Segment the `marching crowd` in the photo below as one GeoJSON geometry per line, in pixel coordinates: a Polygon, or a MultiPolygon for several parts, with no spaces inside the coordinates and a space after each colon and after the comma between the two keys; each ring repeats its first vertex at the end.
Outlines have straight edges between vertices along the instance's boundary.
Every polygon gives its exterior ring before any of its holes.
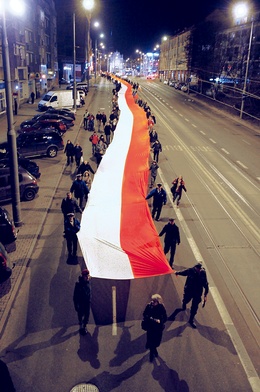
{"type": "MultiPolygon", "coordinates": [[[[147,332],[146,348],[150,350],[150,362],[159,355],[157,349],[160,345],[165,324],[167,320],[174,320],[178,313],[186,310],[186,305],[192,300],[189,321],[190,326],[195,329],[196,325],[194,320],[204,290],[203,307],[206,303],[208,291],[208,284],[206,272],[201,263],[197,263],[194,267],[177,272],[173,271],[176,276],[187,276],[184,288],[182,307],[176,309],[168,319],[162,297],[158,294],[153,294],[143,313],[142,329],[147,332]]],[[[75,158],[77,169],[77,175],[61,205],[61,209],[64,216],[64,235],[66,239],[69,258],[77,258],[77,233],[80,229],[80,222],[75,216],[76,212],[82,213],[91,187],[92,177],[95,173],[89,162],[83,159],[82,147],[77,142],[74,146],[69,139],[64,150],[67,156],[67,165],[73,164],[75,158]]],[[[121,82],[109,78],[114,84],[112,103],[112,111],[108,119],[104,112],[99,111],[95,116],[87,110],[84,115],[83,124],[85,130],[92,132],[89,138],[92,148],[92,153],[98,167],[109,145],[113,139],[113,135],[121,112],[118,106],[118,93],[121,87],[121,82]]],[[[153,219],[159,221],[163,205],[167,203],[167,194],[160,182],[155,185],[159,164],[159,156],[162,149],[158,134],[155,129],[156,119],[147,103],[138,98],[138,92],[139,84],[127,80],[132,86],[132,93],[136,103],[146,111],[148,133],[149,133],[151,151],[154,156],[149,168],[150,174],[150,192],[146,195],[146,200],[152,198],[153,202],[151,214],[153,219]]],[[[84,269],[75,285],[73,299],[80,327],[80,334],[85,335],[90,313],[91,296],[90,273],[88,269],[84,269]]],[[[174,218],[170,218],[167,224],[163,227],[158,236],[164,236],[164,251],[165,255],[170,251],[169,265],[173,268],[176,245],[180,245],[180,233],[174,218]]],[[[179,206],[183,190],[187,192],[183,177],[180,175],[172,181],[171,190],[173,201],[179,206]]]]}

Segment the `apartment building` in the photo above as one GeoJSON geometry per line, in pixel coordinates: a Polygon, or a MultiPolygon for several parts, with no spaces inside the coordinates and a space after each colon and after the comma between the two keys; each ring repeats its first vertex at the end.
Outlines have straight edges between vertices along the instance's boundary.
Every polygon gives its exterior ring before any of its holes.
{"type": "MultiPolygon", "coordinates": [[[[35,93],[36,97],[40,96],[46,91],[53,88],[58,85],[57,35],[56,16],[56,12],[55,5],[53,0],[24,0],[25,9],[23,15],[13,15],[7,6],[5,14],[9,53],[10,66],[13,96],[13,100],[17,101],[18,105],[29,100],[31,92],[35,93]]],[[[5,71],[3,67],[2,38],[2,18],[0,21],[0,38],[1,42],[0,53],[0,113],[5,112],[6,105],[5,88],[5,71]]]]}

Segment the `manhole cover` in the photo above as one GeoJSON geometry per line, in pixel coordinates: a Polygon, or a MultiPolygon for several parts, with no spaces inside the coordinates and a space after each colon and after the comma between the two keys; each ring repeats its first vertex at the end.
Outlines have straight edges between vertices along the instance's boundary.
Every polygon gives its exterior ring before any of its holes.
{"type": "Polygon", "coordinates": [[[95,385],[88,383],[81,383],[73,387],[70,391],[71,392],[99,392],[99,390],[95,385]]]}

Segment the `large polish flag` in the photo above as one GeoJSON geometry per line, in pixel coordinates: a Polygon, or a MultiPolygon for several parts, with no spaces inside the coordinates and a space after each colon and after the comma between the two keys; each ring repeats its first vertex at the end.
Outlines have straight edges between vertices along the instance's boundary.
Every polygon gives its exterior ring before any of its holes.
{"type": "Polygon", "coordinates": [[[118,103],[121,112],[112,143],[108,148],[95,175],[87,205],[82,215],[81,226],[78,237],[83,256],[92,277],[111,279],[128,279],[141,278],[161,275],[173,272],[163,252],[156,229],[154,225],[148,205],[145,199],[147,193],[149,169],[148,165],[149,157],[149,139],[147,129],[147,120],[144,110],[135,103],[129,84],[122,82],[122,87],[119,93],[118,103]]]}

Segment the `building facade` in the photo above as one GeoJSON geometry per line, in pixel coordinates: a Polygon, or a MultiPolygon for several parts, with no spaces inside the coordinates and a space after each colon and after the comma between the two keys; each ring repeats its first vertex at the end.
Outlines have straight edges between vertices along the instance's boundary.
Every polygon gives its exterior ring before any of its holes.
{"type": "MultiPolygon", "coordinates": [[[[13,94],[13,99],[16,100],[18,105],[29,100],[32,92],[38,97],[48,90],[58,85],[58,72],[57,49],[56,40],[57,34],[55,5],[53,0],[25,0],[25,13],[20,16],[14,16],[6,10],[6,27],[8,42],[11,77],[13,94]]],[[[5,112],[6,105],[5,90],[5,74],[3,66],[3,62],[2,45],[0,51],[0,112],[5,112]]],[[[2,27],[0,31],[1,42],[2,44],[2,27]]]]}

